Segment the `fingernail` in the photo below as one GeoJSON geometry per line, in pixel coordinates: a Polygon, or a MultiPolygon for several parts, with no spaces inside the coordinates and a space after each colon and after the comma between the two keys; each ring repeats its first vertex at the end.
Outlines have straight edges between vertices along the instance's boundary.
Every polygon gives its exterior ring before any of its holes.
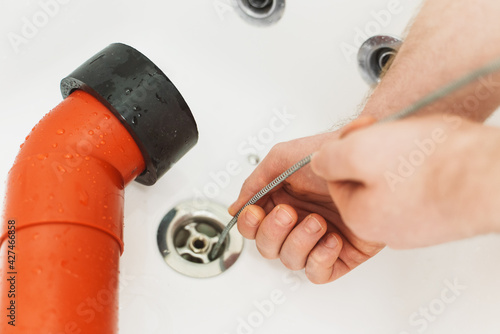
{"type": "Polygon", "coordinates": [[[319,232],[322,228],[322,227],[318,220],[313,217],[315,216],[309,216],[307,220],[305,225],[305,229],[308,233],[313,234],[319,232]]]}
{"type": "Polygon", "coordinates": [[[283,226],[287,226],[291,224],[293,219],[289,213],[284,209],[283,209],[280,207],[277,212],[276,215],[276,219],[279,224],[283,226]]]}
{"type": "Polygon", "coordinates": [[[252,213],[250,209],[247,209],[245,213],[245,219],[248,225],[253,226],[253,227],[258,225],[259,224],[259,220],[257,216],[256,215],[252,213]]]}
{"type": "Polygon", "coordinates": [[[329,234],[325,240],[324,243],[326,247],[333,249],[338,245],[338,241],[335,235],[333,234],[329,234]]]}

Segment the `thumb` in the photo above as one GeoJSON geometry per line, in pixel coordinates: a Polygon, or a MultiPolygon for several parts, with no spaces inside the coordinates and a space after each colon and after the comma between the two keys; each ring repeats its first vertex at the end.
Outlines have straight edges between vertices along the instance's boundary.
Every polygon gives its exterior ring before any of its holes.
{"type": "Polygon", "coordinates": [[[328,182],[337,182],[352,181],[361,183],[364,178],[364,175],[360,169],[360,163],[355,160],[352,155],[347,140],[337,140],[326,143],[318,152],[313,154],[311,161],[311,168],[314,173],[328,182]]]}
{"type": "Polygon", "coordinates": [[[341,133],[339,138],[341,139],[346,137],[350,133],[360,129],[362,129],[371,125],[377,122],[377,119],[372,116],[361,116],[342,128],[341,133]]]}

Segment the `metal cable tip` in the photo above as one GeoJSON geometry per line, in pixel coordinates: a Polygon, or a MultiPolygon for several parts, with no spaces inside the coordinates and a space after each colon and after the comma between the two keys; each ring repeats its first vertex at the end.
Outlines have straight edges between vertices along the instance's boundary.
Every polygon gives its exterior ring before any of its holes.
{"type": "Polygon", "coordinates": [[[247,206],[255,204],[259,200],[269,192],[297,171],[311,162],[312,153],[298,162],[290,168],[281,174],[252,197],[236,214],[226,226],[222,232],[218,241],[213,248],[210,254],[210,257],[213,261],[217,256],[219,254],[220,248],[226,239],[228,234],[231,229],[236,223],[240,214],[247,206]]]}

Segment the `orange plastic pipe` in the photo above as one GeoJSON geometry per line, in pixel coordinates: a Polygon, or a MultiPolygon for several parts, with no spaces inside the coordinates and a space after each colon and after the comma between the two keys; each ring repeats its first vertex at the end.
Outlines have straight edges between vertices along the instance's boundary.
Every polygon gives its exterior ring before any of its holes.
{"type": "Polygon", "coordinates": [[[138,146],[120,120],[93,96],[80,90],[76,90],[38,123],[27,137],[8,176],[4,215],[1,228],[0,247],[0,266],[1,270],[0,293],[1,316],[0,333],[34,333],[55,334],[116,333],[118,320],[118,273],[119,257],[123,249],[123,221],[124,187],[145,169],[145,162],[138,146]],[[15,260],[8,256],[10,251],[15,254],[15,260]]]}

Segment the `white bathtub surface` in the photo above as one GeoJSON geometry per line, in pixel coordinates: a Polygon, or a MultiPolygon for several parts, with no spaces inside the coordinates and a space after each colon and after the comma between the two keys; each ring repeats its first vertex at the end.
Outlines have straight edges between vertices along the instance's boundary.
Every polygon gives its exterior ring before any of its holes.
{"type": "MultiPolygon", "coordinates": [[[[316,286],[307,282],[303,273],[287,271],[279,261],[268,261],[260,257],[253,242],[247,242],[239,261],[223,275],[210,279],[192,279],[178,274],[165,264],[156,246],[156,230],[163,215],[178,202],[204,194],[227,206],[236,198],[242,183],[254,167],[248,163],[246,150],[252,146],[252,137],[257,138],[257,153],[262,158],[275,143],[320,132],[354,113],[367,92],[354,61],[355,51],[365,36],[380,32],[400,35],[418,4],[405,1],[289,0],[282,21],[275,26],[264,28],[252,26],[242,20],[228,4],[230,0],[152,1],[59,1],[57,6],[46,7],[57,0],[28,1],[2,0],[0,15],[0,82],[2,159],[0,163],[0,178],[4,181],[21,142],[41,117],[60,102],[59,81],[93,54],[112,42],[122,42],[134,46],[153,60],[174,82],[190,106],[199,126],[199,144],[157,184],[149,188],[134,183],[126,189],[125,234],[126,249],[121,261],[120,334],[169,333],[181,334],[204,333],[314,333],[498,333],[500,306],[500,236],[491,236],[425,249],[409,251],[386,250],[343,278],[331,284],[316,286]],[[224,172],[229,161],[236,161],[240,170],[227,182],[217,185],[213,179],[215,174],[224,172]],[[270,130],[272,119],[281,116],[279,129],[270,130]],[[34,31],[23,27],[31,22],[40,25],[34,31]],[[13,36],[22,37],[11,44],[13,36]],[[222,300],[215,299],[222,290],[222,300]]],[[[0,185],[2,194],[6,188],[3,181],[0,185]]]]}

